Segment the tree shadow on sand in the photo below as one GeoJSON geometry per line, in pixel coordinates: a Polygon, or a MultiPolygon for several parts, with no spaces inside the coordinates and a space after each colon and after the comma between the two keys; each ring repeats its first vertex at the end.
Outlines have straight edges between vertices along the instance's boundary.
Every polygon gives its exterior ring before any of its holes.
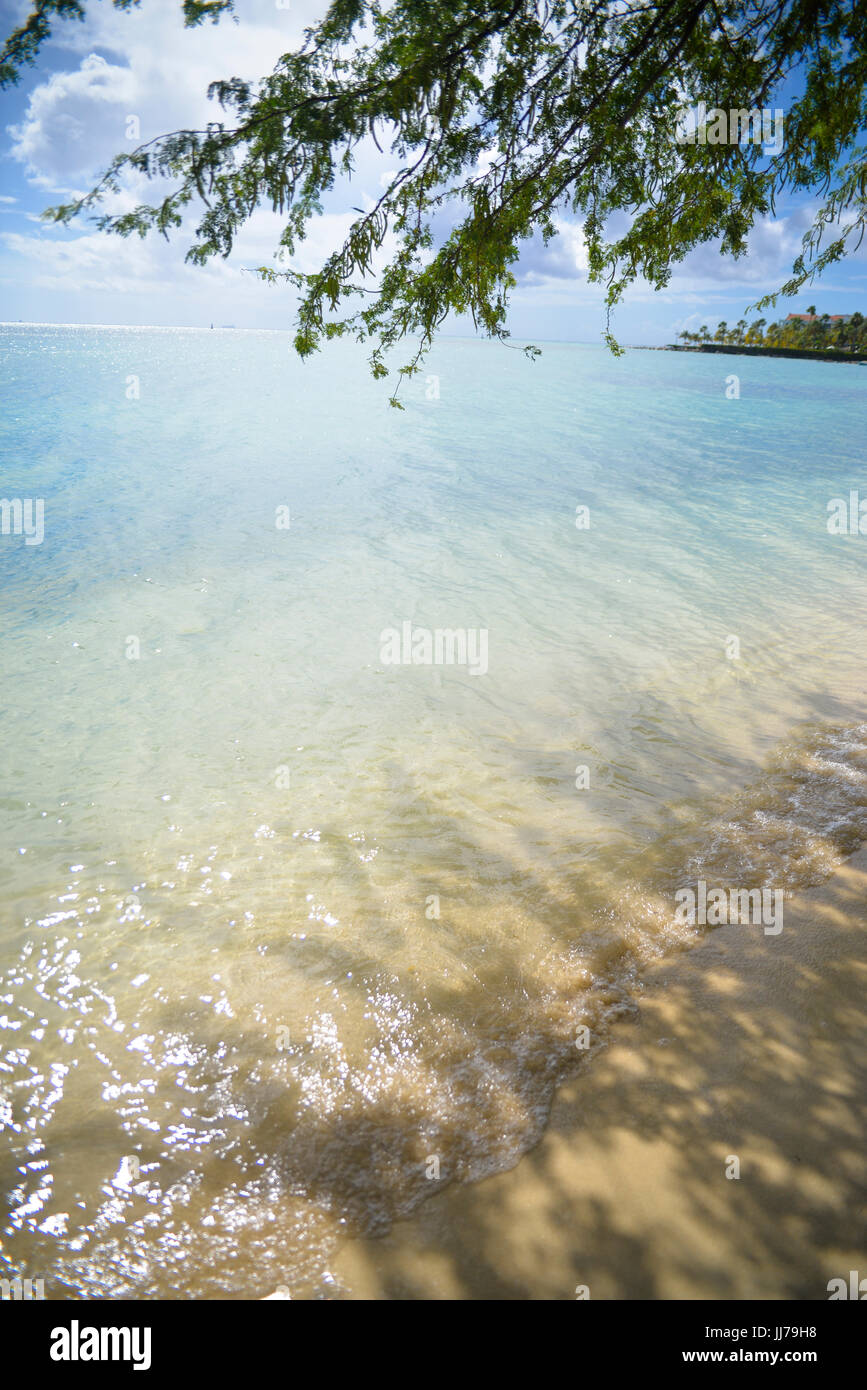
{"type": "MultiPolygon", "coordinates": [[[[422,786],[413,787],[419,811],[464,845],[455,885],[483,863],[488,883],[521,882],[523,909],[551,950],[528,957],[524,937],[498,933],[495,950],[477,955],[459,987],[431,970],[421,988],[391,959],[393,940],[387,931],[366,951],[321,935],[322,970],[354,977],[345,987],[365,1007],[372,980],[383,980],[392,1031],[376,1038],[371,1082],[333,1046],[276,1051],[279,998],[271,997],[270,965],[251,940],[251,962],[262,982],[260,1015],[229,1016],[181,999],[166,978],[148,1026],[155,1037],[184,1038],[188,1060],[175,1073],[164,1067],[154,1108],[178,1106],[190,1138],[170,1151],[158,1134],[135,1149],[158,1177],[165,1201],[122,1193],[111,1200],[126,1208],[110,1234],[120,1296],[261,1297],[288,1280],[303,1298],[316,1286],[305,1243],[321,1212],[353,1240],[340,1256],[348,1289],[372,1297],[572,1298],[576,1285],[589,1285],[592,1297],[825,1297],[826,1280],[848,1271],[855,1225],[864,1215],[865,1063],[859,1001],[865,977],[864,875],[852,870],[828,904],[788,919],[780,937],[765,936],[757,926],[722,927],[685,956],[675,952],[698,937],[664,933],[673,913],[672,887],[686,882],[706,841],[705,872],[742,884],[749,865],[779,864],[782,839],[804,854],[803,882],[856,840],[867,803],[862,748],[840,779],[845,738],[815,729],[739,805],[712,808],[648,853],[645,865],[625,866],[618,912],[622,935],[585,980],[586,933],[569,904],[609,906],[605,930],[612,936],[610,883],[594,882],[588,872],[542,882],[488,843],[473,843],[468,823],[427,807],[422,786]],[[142,1213],[171,1233],[165,1270],[148,1234],[127,1235],[142,1213]],[[233,1227],[232,1205],[247,1200],[261,1223],[250,1238],[233,1227]],[[807,844],[798,821],[809,801],[827,812],[807,844]],[[648,978],[638,1021],[610,1025],[630,1007],[640,978],[648,978]],[[582,1062],[574,1032],[587,1019],[596,1053],[582,1062]],[[648,941],[668,952],[659,964],[646,968],[648,941]],[[740,1159],[740,1178],[726,1178],[728,1156],[740,1159]],[[555,1087],[564,1085],[542,1144],[555,1087]]],[[[362,915],[387,914],[388,905],[343,838],[323,825],[334,872],[354,883],[362,915]]],[[[47,1269],[57,1244],[31,1231],[7,1252],[27,1270],[47,1269]]],[[[90,1273],[71,1263],[66,1276],[73,1289],[100,1275],[92,1249],[90,1273]]],[[[444,891],[440,875],[418,874],[419,893],[444,891]]],[[[107,1154],[132,1151],[121,1127],[107,1154]]],[[[69,1133],[81,1133],[80,1115],[71,1113],[69,1133]]],[[[90,1072],[93,1110],[102,1103],[90,1072]]]]}

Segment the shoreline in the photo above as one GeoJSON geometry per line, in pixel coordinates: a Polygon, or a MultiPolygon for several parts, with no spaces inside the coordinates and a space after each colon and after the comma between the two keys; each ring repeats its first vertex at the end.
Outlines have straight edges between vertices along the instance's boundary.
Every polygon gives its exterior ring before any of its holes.
{"type": "Polygon", "coordinates": [[[867,364],[867,355],[859,352],[847,352],[835,349],[809,349],[708,343],[696,345],[667,344],[661,347],[650,347],[643,350],[648,350],[761,357],[794,360],[812,360],[838,362],[846,364],[863,365],[867,364]]]}
{"type": "Polygon", "coordinates": [[[588,1286],[590,1299],[828,1299],[828,1280],[867,1270],[864,1221],[867,1209],[867,1023],[862,1005],[867,977],[867,847],[863,846],[820,886],[793,895],[786,905],[786,928],[775,938],[738,925],[720,926],[693,947],[654,965],[643,977],[636,1018],[619,1022],[607,1047],[557,1093],[545,1135],[512,1169],[473,1185],[444,1188],[383,1237],[348,1240],[331,1267],[349,1299],[575,1299],[577,1286],[588,1286]],[[740,1177],[726,1177],[733,1156],[739,1159],[740,1177]]]}

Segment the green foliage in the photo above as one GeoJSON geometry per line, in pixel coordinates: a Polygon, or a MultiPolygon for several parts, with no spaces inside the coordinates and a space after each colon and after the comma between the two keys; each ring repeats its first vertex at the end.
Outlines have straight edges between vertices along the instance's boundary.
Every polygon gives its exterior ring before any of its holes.
{"type": "MultiPolygon", "coordinates": [[[[712,339],[715,343],[737,346],[743,345],[771,348],[780,347],[798,349],[848,351],[860,355],[867,355],[867,319],[858,312],[848,315],[831,316],[824,314],[808,321],[795,317],[767,325],[764,318],[757,319],[747,330],[745,321],[741,320],[735,329],[730,330],[724,322],[720,323],[712,339]]],[[[703,326],[697,333],[685,330],[677,334],[687,346],[711,341],[708,330],[703,326]]],[[[815,316],[815,306],[808,306],[805,314],[815,316]]]]}
{"type": "MultiPolygon", "coordinates": [[[[323,20],[256,85],[236,79],[214,82],[208,91],[223,113],[203,130],[176,131],[117,158],[92,192],[48,214],[61,224],[98,206],[128,168],[169,185],[156,202],[123,214],[96,213],[97,226],[124,235],[176,231],[194,206],[198,224],[187,258],[197,265],[229,253],[242,226],[260,204],[285,218],[277,255],[284,265],[258,270],[267,280],[285,279],[300,293],[295,348],[305,357],[337,335],[370,343],[372,371],[382,377],[388,353],[404,338],[418,342],[407,371],[413,372],[448,314],[469,315],[480,332],[505,341],[507,307],[522,243],[537,234],[549,242],[562,215],[582,218],[591,281],[604,284],[609,315],[637,275],[662,289],[679,261],[695,246],[719,238],[724,255],[740,257],[755,219],[773,213],[781,193],[810,192],[821,204],[783,293],[791,294],[848,251],[867,226],[867,158],[859,142],[867,113],[867,0],[480,0],[333,0],[323,20]],[[357,146],[369,137],[399,166],[376,204],[355,219],[342,246],[313,274],[292,268],[292,257],[337,179],[352,173],[357,146]],[[679,143],[676,134],[686,112],[699,105],[730,110],[773,108],[776,94],[792,75],[801,94],[786,107],[783,147],[766,153],[758,144],[679,143]]],[[[80,0],[38,0],[31,16],[5,45],[0,76],[8,83],[33,59],[56,17],[82,17],[80,0]]],[[[230,9],[232,0],[184,0],[185,21],[194,25],[230,9]]],[[[608,324],[604,339],[618,350],[608,324]]]]}

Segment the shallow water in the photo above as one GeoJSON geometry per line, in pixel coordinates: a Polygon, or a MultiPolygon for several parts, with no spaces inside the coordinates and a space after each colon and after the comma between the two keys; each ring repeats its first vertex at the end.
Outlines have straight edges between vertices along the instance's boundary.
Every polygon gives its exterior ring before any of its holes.
{"type": "Polygon", "coordinates": [[[46,1279],[47,1296],[256,1297],[282,1284],[299,1297],[335,1296],[328,1263],[344,1235],[379,1230],[437,1188],[509,1167],[539,1137],[556,1083],[582,1062],[636,998],[645,962],[694,938],[674,917],[674,890],[697,881],[791,889],[819,879],[867,833],[867,756],[862,652],[866,537],[828,534],[827,502],[864,488],[867,374],[856,366],[634,351],[617,360],[599,349],[549,343],[538,363],[482,342],[443,341],[393,412],[357,352],[341,345],[301,366],[283,333],[2,327],[2,496],[45,499],[45,541],[0,534],[3,731],[0,956],[0,1186],[7,1196],[0,1257],[19,1273],[46,1279]],[[417,628],[487,631],[487,666],[382,664],[382,631],[417,628]],[[731,371],[740,373],[740,400],[724,394],[731,371]],[[576,506],[589,506],[589,528],[576,528],[576,506]]]}

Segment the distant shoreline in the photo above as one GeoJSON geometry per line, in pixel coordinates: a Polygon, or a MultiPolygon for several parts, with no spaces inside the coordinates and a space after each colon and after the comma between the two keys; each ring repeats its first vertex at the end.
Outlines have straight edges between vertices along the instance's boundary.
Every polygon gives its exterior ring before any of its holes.
{"type": "MultiPolygon", "coordinates": [[[[626,351],[688,352],[819,360],[867,365],[867,352],[850,353],[836,349],[802,349],[709,343],[687,345],[623,343],[626,351]]],[[[229,325],[210,326],[189,324],[119,324],[0,320],[0,329],[58,329],[127,332],[198,333],[202,332],[265,333],[290,337],[295,330],[291,328],[260,327],[229,325]]],[[[602,343],[560,338],[549,339],[537,337],[536,342],[555,347],[605,348],[602,343]]],[[[482,336],[468,336],[445,333],[440,337],[451,342],[482,343],[490,341],[482,336]]],[[[518,348],[525,340],[517,340],[512,345],[518,348]]]]}
{"type": "Polygon", "coordinates": [[[808,349],[738,345],[709,343],[685,346],[671,344],[660,347],[648,347],[643,350],[708,353],[820,360],[858,364],[867,364],[867,354],[831,349],[808,349]]]}

